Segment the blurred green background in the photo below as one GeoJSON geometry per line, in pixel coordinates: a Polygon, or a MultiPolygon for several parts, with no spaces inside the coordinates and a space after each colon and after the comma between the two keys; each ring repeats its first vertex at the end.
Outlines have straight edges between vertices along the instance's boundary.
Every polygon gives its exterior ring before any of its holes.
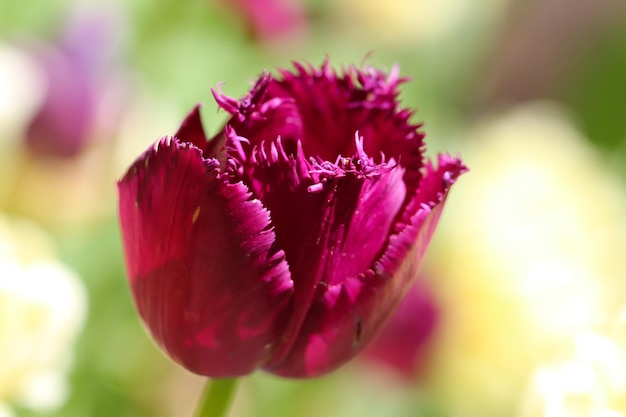
{"type": "MultiPolygon", "coordinates": [[[[626,417],[626,335],[623,312],[626,271],[626,3],[619,0],[439,0],[281,0],[241,1],[215,0],[156,1],[0,0],[0,210],[7,219],[28,219],[48,237],[55,261],[73,270],[87,291],[84,324],[75,324],[76,343],[66,342],[59,366],[70,380],[56,406],[33,405],[10,386],[21,382],[22,374],[1,374],[14,360],[8,324],[0,325],[0,365],[0,398],[16,416],[103,417],[120,416],[190,416],[204,381],[173,365],[153,344],[137,318],[126,282],[117,218],[115,181],[136,156],[161,136],[174,133],[183,117],[198,101],[206,104],[203,116],[211,134],[221,128],[225,116],[215,111],[211,91],[221,83],[225,93],[239,98],[262,69],[288,68],[293,60],[318,64],[328,56],[334,66],[365,63],[389,70],[395,62],[412,81],[403,87],[402,104],[418,109],[414,120],[424,121],[430,156],[439,151],[460,152],[472,170],[456,185],[423,269],[441,318],[427,348],[420,351],[419,368],[408,380],[382,364],[359,359],[327,377],[306,381],[289,381],[258,373],[243,381],[232,416],[547,416],[626,417]],[[76,148],[60,153],[44,144],[47,131],[62,147],[64,127],[49,121],[60,117],[78,135],[76,148]],[[46,104],[46,71],[61,71],[62,82],[56,101],[46,104]],[[44,135],[32,133],[33,119],[43,105],[53,106],[51,119],[42,121],[44,135]],[[72,51],[66,75],[54,65],[62,48],[72,51]],[[83,74],[91,94],[81,97],[83,74]]],[[[19,231],[0,238],[34,256],[27,236],[19,231]]],[[[12,323],[20,313],[0,306],[0,322],[12,323]]],[[[30,394],[45,397],[51,388],[46,384],[30,394]]],[[[10,269],[4,268],[0,279],[11,280],[10,269]]],[[[7,303],[12,296],[8,289],[0,302],[7,303]]],[[[50,342],[38,338],[44,351],[50,342]]]]}

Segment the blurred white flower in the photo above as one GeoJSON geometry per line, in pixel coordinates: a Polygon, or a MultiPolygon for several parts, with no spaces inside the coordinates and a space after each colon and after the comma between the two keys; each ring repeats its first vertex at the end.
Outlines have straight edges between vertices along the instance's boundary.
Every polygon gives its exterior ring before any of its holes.
{"type": "Polygon", "coordinates": [[[8,44],[0,43],[0,143],[19,139],[23,135],[26,126],[43,100],[46,88],[45,75],[32,56],[22,49],[8,44]]]}
{"type": "Polygon", "coordinates": [[[12,221],[0,216],[0,401],[17,401],[28,407],[36,409],[44,409],[60,405],[67,395],[65,372],[71,358],[71,346],[84,321],[86,312],[86,295],[84,287],[74,272],[55,259],[51,243],[43,231],[27,221],[12,221]]]}
{"type": "MultiPolygon", "coordinates": [[[[624,299],[626,268],[626,197],[624,187],[605,167],[592,148],[557,108],[544,104],[535,104],[513,110],[478,127],[467,141],[463,156],[471,170],[447,205],[440,232],[433,249],[436,285],[443,304],[441,344],[439,350],[440,375],[436,385],[451,407],[467,416],[513,415],[523,387],[538,365],[565,352],[580,335],[600,326],[616,315],[624,299]]],[[[581,368],[572,368],[565,372],[587,372],[581,368]]]]}
{"type": "Polygon", "coordinates": [[[8,406],[7,405],[0,402],[0,417],[14,417],[14,414],[12,409],[8,406]]]}
{"type": "Polygon", "coordinates": [[[26,126],[43,100],[45,89],[45,76],[32,57],[19,48],[0,42],[0,164],[2,168],[0,174],[0,204],[8,198],[14,183],[16,174],[16,167],[21,159],[15,155],[16,150],[21,146],[20,142],[26,130],[26,126]]]}
{"type": "Polygon", "coordinates": [[[590,332],[586,332],[575,338],[573,351],[566,357],[544,363],[534,371],[525,400],[522,404],[520,417],[622,417],[626,416],[626,346],[619,345],[612,337],[590,332]]]}

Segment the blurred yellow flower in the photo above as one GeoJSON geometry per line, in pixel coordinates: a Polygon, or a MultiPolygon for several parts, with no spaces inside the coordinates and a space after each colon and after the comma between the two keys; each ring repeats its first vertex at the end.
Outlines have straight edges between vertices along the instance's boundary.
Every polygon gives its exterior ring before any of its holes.
{"type": "Polygon", "coordinates": [[[526,382],[540,364],[565,354],[582,334],[602,326],[616,316],[624,298],[626,267],[626,198],[624,186],[611,175],[591,147],[560,110],[547,104],[535,104],[513,110],[478,127],[467,141],[463,155],[473,170],[459,185],[459,192],[450,198],[440,235],[433,248],[432,266],[438,279],[435,284],[444,307],[435,389],[459,416],[513,415],[526,382]]]}
{"type": "Polygon", "coordinates": [[[48,236],[34,225],[25,221],[12,221],[0,216],[0,406],[2,401],[16,401],[28,407],[42,409],[58,406],[66,397],[65,372],[71,358],[71,345],[82,325],[86,314],[86,295],[84,287],[74,272],[55,259],[48,236]]]}
{"type": "Polygon", "coordinates": [[[478,19],[489,21],[500,16],[508,2],[507,0],[482,0],[477,2],[468,0],[441,0],[437,1],[421,0],[393,0],[389,1],[373,0],[341,0],[338,4],[338,9],[349,24],[356,24],[362,32],[373,34],[375,38],[402,43],[412,43],[416,41],[432,42],[451,36],[470,21],[478,19]]]}

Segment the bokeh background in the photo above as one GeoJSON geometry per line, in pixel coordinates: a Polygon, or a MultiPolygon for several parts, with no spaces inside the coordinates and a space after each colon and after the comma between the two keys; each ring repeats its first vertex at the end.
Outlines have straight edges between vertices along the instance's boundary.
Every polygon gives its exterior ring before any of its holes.
{"type": "Polygon", "coordinates": [[[419,109],[414,119],[424,121],[430,155],[442,150],[461,153],[471,170],[455,185],[416,287],[378,343],[367,354],[329,376],[307,381],[282,380],[259,372],[243,381],[235,401],[232,416],[617,417],[626,416],[626,7],[624,0],[167,0],[152,1],[0,0],[0,416],[118,417],[162,417],[191,415],[204,381],[172,364],[153,344],[136,316],[126,283],[117,219],[115,182],[135,157],[160,136],[174,133],[185,114],[198,102],[206,103],[203,116],[211,133],[219,129],[226,116],[215,111],[210,89],[222,83],[224,92],[238,98],[262,70],[289,67],[292,60],[306,60],[316,65],[328,57],[335,66],[366,63],[389,70],[396,62],[412,81],[404,86],[402,104],[419,109]]]}

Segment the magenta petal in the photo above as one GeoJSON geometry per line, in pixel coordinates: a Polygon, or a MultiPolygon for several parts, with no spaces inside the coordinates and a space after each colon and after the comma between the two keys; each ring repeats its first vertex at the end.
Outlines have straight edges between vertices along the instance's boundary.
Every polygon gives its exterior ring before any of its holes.
{"type": "Polygon", "coordinates": [[[439,167],[435,168],[429,163],[417,194],[409,206],[415,210],[398,233],[390,236],[385,252],[370,270],[359,276],[330,287],[323,296],[312,305],[306,317],[294,346],[287,357],[277,364],[270,364],[268,371],[282,376],[297,377],[310,377],[330,372],[356,355],[375,337],[397,307],[417,277],[418,269],[442,210],[449,188],[466,169],[459,160],[445,155],[439,157],[439,167]]]}
{"type": "Polygon", "coordinates": [[[424,134],[419,131],[420,125],[410,123],[412,111],[398,107],[399,84],[407,80],[398,76],[396,67],[389,75],[370,67],[360,70],[352,66],[339,73],[335,72],[327,62],[320,68],[295,63],[296,72],[281,70],[282,79],[273,79],[267,72],[262,75],[248,94],[238,101],[219,92],[212,91],[219,106],[233,116],[228,123],[239,135],[246,138],[254,147],[273,142],[280,137],[283,147],[288,154],[296,153],[296,144],[300,142],[305,155],[332,162],[340,155],[346,156],[353,155],[357,150],[353,139],[356,134],[364,138],[364,151],[378,162],[382,161],[383,157],[395,159],[405,170],[405,180],[410,196],[414,192],[421,177],[420,172],[423,162],[424,134]]]}
{"type": "MultiPolygon", "coordinates": [[[[303,155],[299,154],[294,157],[278,157],[272,161],[258,163],[251,171],[250,187],[272,214],[272,221],[276,228],[277,242],[285,251],[294,279],[297,293],[302,285],[302,276],[310,271],[313,262],[319,264],[314,274],[317,282],[333,285],[366,270],[381,253],[394,220],[405,198],[406,189],[402,179],[404,170],[393,161],[380,165],[372,165],[369,173],[346,170],[334,164],[312,166],[301,159],[303,155]]],[[[363,168],[370,162],[364,154],[362,159],[355,158],[363,168]]],[[[278,149],[277,154],[286,155],[278,149]]]]}
{"type": "Polygon", "coordinates": [[[202,150],[204,150],[207,144],[207,138],[202,123],[200,112],[201,105],[196,105],[192,111],[186,116],[178,130],[174,136],[181,141],[190,143],[202,150]]]}
{"type": "MultiPolygon", "coordinates": [[[[371,67],[361,69],[351,66],[337,74],[326,61],[319,70],[309,65],[294,64],[297,72],[281,71],[284,80],[271,82],[265,100],[288,99],[300,129],[291,129],[299,135],[291,139],[302,140],[305,153],[331,162],[339,155],[351,155],[356,151],[353,139],[355,132],[365,138],[364,149],[367,154],[378,159],[381,153],[394,158],[406,169],[405,178],[410,196],[415,189],[420,178],[419,171],[423,163],[423,144],[424,134],[418,130],[421,125],[410,124],[411,111],[399,107],[399,85],[407,80],[399,77],[397,67],[388,75],[371,67]]],[[[289,132],[281,132],[281,137],[286,140],[289,132]]],[[[295,127],[294,118],[289,118],[289,123],[295,127]]]]}
{"type": "Polygon", "coordinates": [[[286,323],[291,301],[292,285],[283,252],[271,252],[276,237],[270,226],[269,214],[258,200],[253,199],[243,183],[230,184],[220,178],[217,160],[203,159],[200,150],[194,146],[171,139],[162,139],[137,160],[118,184],[120,220],[129,280],[139,313],[157,343],[174,359],[192,372],[213,377],[230,377],[246,374],[266,364],[286,323]]]}
{"type": "MultiPolygon", "coordinates": [[[[279,363],[299,334],[300,328],[314,301],[330,287],[335,286],[366,271],[382,255],[394,221],[405,199],[406,188],[402,180],[404,170],[392,161],[381,165],[374,165],[361,149],[353,158],[343,158],[341,165],[329,164],[313,166],[308,175],[301,178],[301,182],[293,181],[297,176],[297,167],[302,166],[293,158],[280,158],[267,166],[261,162],[254,172],[260,184],[270,184],[268,188],[259,188],[257,192],[264,204],[272,212],[272,220],[276,228],[277,242],[285,251],[294,283],[294,309],[289,327],[284,338],[285,344],[271,363],[279,363]]],[[[278,150],[277,155],[285,155],[278,150]]]]}
{"type": "Polygon", "coordinates": [[[273,84],[277,83],[270,74],[264,73],[259,79],[248,94],[239,100],[226,96],[220,91],[213,90],[214,98],[220,107],[232,115],[228,125],[237,132],[237,134],[248,139],[252,146],[260,146],[264,143],[271,143],[280,137],[285,148],[290,152],[295,151],[296,142],[304,136],[304,127],[299,113],[293,99],[286,97],[268,97],[268,88],[273,84]]]}

